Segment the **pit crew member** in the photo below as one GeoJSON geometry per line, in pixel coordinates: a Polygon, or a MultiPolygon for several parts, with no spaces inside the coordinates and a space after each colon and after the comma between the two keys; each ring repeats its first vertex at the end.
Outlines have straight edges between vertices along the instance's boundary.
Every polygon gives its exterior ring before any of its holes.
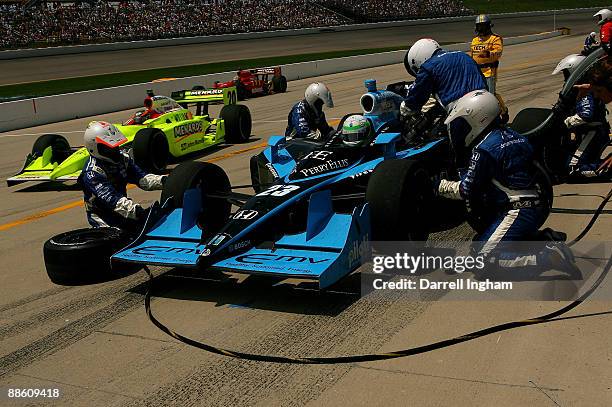
{"type": "Polygon", "coordinates": [[[330,108],[334,107],[331,91],[326,85],[320,82],[316,82],[309,85],[305,92],[305,98],[293,106],[288,116],[288,124],[285,134],[286,139],[298,138],[325,139],[335,131],[327,122],[323,109],[324,105],[330,108]]]}
{"type": "Polygon", "coordinates": [[[83,190],[86,211],[88,222],[93,227],[116,227],[127,230],[132,230],[144,221],[146,210],[127,196],[127,182],[137,184],[141,189],[149,191],[162,189],[166,176],[148,174],[138,167],[128,155],[121,150],[121,146],[129,140],[112,124],[105,122],[91,122],[85,132],[84,137],[84,143],[90,155],[79,177],[79,183],[83,190]]]}
{"type": "MultiPolygon", "coordinates": [[[[564,120],[564,124],[576,135],[579,145],[570,158],[568,164],[569,176],[575,180],[580,181],[591,179],[608,179],[610,175],[609,168],[601,166],[604,161],[601,156],[609,143],[610,126],[607,121],[605,103],[596,97],[592,91],[577,100],[573,110],[568,117],[564,120]]],[[[562,72],[566,81],[585,57],[577,54],[571,54],[561,60],[553,72],[553,75],[562,72]]]]}
{"type": "MultiPolygon", "coordinates": [[[[419,39],[409,50],[406,59],[411,73],[417,76],[414,84],[408,89],[408,93],[400,108],[401,115],[407,119],[415,115],[419,114],[424,105],[429,101],[431,94],[444,107],[447,112],[451,111],[456,101],[469,92],[476,90],[483,90],[487,88],[484,76],[473,59],[462,52],[450,52],[442,49],[434,39],[419,39]]],[[[455,159],[459,162],[463,163],[467,157],[464,151],[455,151],[455,159]]],[[[461,133],[454,122],[448,129],[452,139],[455,133],[461,133]]],[[[462,143],[452,143],[458,146],[462,143]]]]}
{"type": "Polygon", "coordinates": [[[476,90],[458,99],[445,122],[461,121],[466,124],[460,128],[468,130],[462,136],[465,146],[472,151],[469,167],[459,181],[440,180],[434,190],[437,195],[448,198],[464,200],[469,214],[479,219],[481,226],[475,239],[477,251],[491,263],[504,270],[533,266],[548,268],[567,263],[573,264],[571,253],[563,244],[548,244],[544,250],[535,254],[502,246],[500,242],[533,240],[536,233],[545,221],[549,213],[542,179],[534,162],[534,151],[527,139],[518,133],[500,124],[500,106],[496,96],[486,91],[476,90]]]}
{"type": "Polygon", "coordinates": [[[605,49],[608,54],[611,52],[610,43],[612,39],[612,11],[608,9],[602,9],[592,16],[596,17],[598,21],[597,22],[600,27],[600,34],[599,32],[601,46],[605,49]]]}
{"type": "Polygon", "coordinates": [[[491,93],[496,94],[496,83],[498,66],[503,50],[503,41],[502,37],[492,32],[493,25],[489,16],[482,14],[476,17],[475,28],[476,35],[472,40],[470,48],[470,55],[478,65],[486,79],[487,84],[487,88],[491,93]]]}

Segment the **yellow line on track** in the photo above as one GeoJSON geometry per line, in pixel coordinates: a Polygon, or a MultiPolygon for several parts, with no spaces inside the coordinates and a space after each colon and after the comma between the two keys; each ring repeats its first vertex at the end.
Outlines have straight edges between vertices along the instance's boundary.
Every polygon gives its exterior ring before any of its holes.
{"type": "MultiPolygon", "coordinates": [[[[15,227],[23,225],[42,218],[74,208],[83,206],[83,201],[79,200],[55,208],[30,215],[12,222],[0,225],[0,231],[4,231],[15,227]]],[[[242,149],[231,152],[206,160],[206,162],[216,162],[254,150],[260,148],[267,146],[267,142],[265,142],[242,149]]],[[[128,185],[128,189],[134,188],[134,185],[128,185]]]]}

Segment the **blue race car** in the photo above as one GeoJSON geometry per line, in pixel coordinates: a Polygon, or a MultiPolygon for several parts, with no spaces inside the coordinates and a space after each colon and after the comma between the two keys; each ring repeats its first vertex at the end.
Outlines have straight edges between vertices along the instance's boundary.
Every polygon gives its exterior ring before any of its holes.
{"type": "Polygon", "coordinates": [[[372,138],[358,148],[345,145],[337,134],[324,142],[304,140],[288,140],[280,136],[270,137],[267,149],[251,160],[251,174],[255,196],[233,192],[227,175],[220,167],[210,163],[186,162],[175,168],[167,181],[159,203],[154,204],[141,235],[128,246],[112,256],[112,261],[266,275],[283,278],[297,278],[317,281],[322,290],[355,270],[370,258],[372,241],[426,240],[432,226],[430,210],[437,199],[433,195],[432,178],[452,173],[452,162],[444,126],[440,120],[428,124],[429,131],[424,133],[409,129],[400,121],[399,108],[402,98],[394,92],[376,89],[375,81],[366,81],[367,92],[361,97],[360,104],[374,131],[372,138]],[[232,213],[232,205],[239,207],[232,213]]]}

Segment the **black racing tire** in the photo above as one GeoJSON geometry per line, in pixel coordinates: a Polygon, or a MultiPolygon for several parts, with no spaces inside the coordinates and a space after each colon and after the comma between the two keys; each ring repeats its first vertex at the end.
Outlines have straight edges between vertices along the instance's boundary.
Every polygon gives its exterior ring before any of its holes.
{"type": "Polygon", "coordinates": [[[134,159],[137,165],[143,169],[155,173],[161,173],[165,170],[169,157],[169,146],[165,133],[158,129],[146,128],[138,131],[135,136],[132,147],[134,159]]]}
{"type": "Polygon", "coordinates": [[[536,128],[546,120],[549,116],[551,112],[551,109],[543,108],[527,108],[520,111],[515,117],[513,121],[509,126],[510,127],[517,132],[522,134],[527,132],[536,128]]]}
{"type": "MultiPolygon", "coordinates": [[[[107,227],[93,228],[79,229],[59,234],[46,241],[43,247],[43,253],[46,270],[51,281],[60,285],[81,285],[112,280],[126,275],[125,270],[119,272],[111,270],[110,259],[111,255],[127,245],[131,239],[129,235],[119,229],[107,227]]],[[[128,272],[135,272],[135,269],[129,269],[128,272]]]]}
{"type": "Polygon", "coordinates": [[[222,168],[215,164],[195,161],[189,161],[180,164],[172,170],[165,183],[161,195],[160,201],[164,205],[169,199],[174,208],[183,207],[184,192],[193,188],[199,187],[202,194],[202,212],[197,223],[205,228],[205,233],[212,233],[218,231],[226,222],[229,217],[231,209],[231,204],[227,199],[211,197],[207,194],[231,193],[231,185],[228,176],[222,168]]]}
{"type": "Polygon", "coordinates": [[[235,105],[227,105],[223,107],[220,113],[220,118],[224,120],[225,128],[225,138],[227,142],[234,143],[239,143],[246,142],[250,138],[252,126],[252,120],[250,111],[246,105],[235,105]]]}
{"type": "Polygon", "coordinates": [[[285,93],[287,90],[287,81],[286,77],[281,75],[280,78],[280,90],[278,90],[282,93],[285,93]]]}
{"type": "Polygon", "coordinates": [[[263,188],[259,185],[261,184],[260,178],[258,161],[259,161],[257,156],[252,156],[250,159],[250,170],[251,180],[253,187],[253,189],[256,194],[262,192],[263,188]]]}
{"type": "Polygon", "coordinates": [[[287,90],[287,81],[286,77],[281,75],[281,76],[276,77],[275,75],[272,79],[272,83],[273,91],[276,93],[285,93],[287,90]]]}
{"type": "Polygon", "coordinates": [[[55,134],[44,134],[36,139],[32,148],[32,154],[38,157],[42,156],[44,151],[50,146],[52,149],[52,162],[63,162],[72,152],[69,144],[65,137],[55,134]]]}
{"type": "Polygon", "coordinates": [[[408,160],[392,159],[383,161],[376,167],[369,180],[366,192],[366,199],[369,205],[372,231],[372,239],[376,241],[424,241],[428,239],[430,216],[429,208],[433,198],[433,188],[429,173],[423,165],[415,160],[408,160]]]}

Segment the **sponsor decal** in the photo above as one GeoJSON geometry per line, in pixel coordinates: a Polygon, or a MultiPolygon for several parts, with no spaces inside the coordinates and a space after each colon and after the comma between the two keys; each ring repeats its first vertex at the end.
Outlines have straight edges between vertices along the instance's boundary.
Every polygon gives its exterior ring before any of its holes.
{"type": "Polygon", "coordinates": [[[188,96],[195,96],[214,95],[223,94],[223,90],[221,89],[207,89],[205,90],[195,90],[190,92],[188,96]]]}
{"type": "Polygon", "coordinates": [[[278,173],[274,167],[271,163],[266,163],[265,167],[267,168],[275,179],[280,177],[279,176],[278,173]]]}
{"type": "Polygon", "coordinates": [[[200,250],[196,248],[185,248],[165,246],[146,246],[144,247],[140,247],[132,250],[132,253],[140,255],[149,256],[155,257],[154,256],[159,253],[184,254],[201,254],[200,250]]]}
{"type": "Polygon", "coordinates": [[[367,175],[373,172],[373,169],[368,169],[363,171],[362,171],[350,176],[351,179],[354,179],[363,176],[367,175]]]}
{"type": "Polygon", "coordinates": [[[202,127],[202,123],[198,121],[177,126],[174,130],[174,134],[175,138],[197,133],[202,132],[203,128],[202,127]]]}
{"type": "Polygon", "coordinates": [[[302,158],[304,159],[308,159],[310,158],[325,161],[330,154],[331,156],[332,152],[330,151],[325,151],[321,150],[323,151],[314,151],[309,153],[302,158]]]}
{"type": "Polygon", "coordinates": [[[211,250],[207,248],[208,249],[204,249],[201,253],[200,256],[203,257],[209,256],[211,254],[211,250]]]}
{"type": "Polygon", "coordinates": [[[229,251],[231,252],[236,251],[249,246],[251,244],[250,240],[246,240],[230,245],[229,247],[229,251]]]}
{"type": "Polygon", "coordinates": [[[205,142],[205,141],[201,139],[197,139],[192,141],[183,143],[182,142],[180,146],[181,150],[185,150],[198,145],[200,144],[204,144],[205,142]]]}
{"type": "Polygon", "coordinates": [[[258,211],[254,210],[239,210],[232,218],[232,219],[239,220],[249,220],[253,219],[258,216],[258,211]]]}
{"type": "Polygon", "coordinates": [[[322,259],[318,260],[314,258],[310,257],[298,256],[282,255],[268,254],[245,254],[247,255],[238,256],[235,260],[240,263],[261,265],[267,262],[273,261],[291,263],[298,263],[317,264],[330,261],[332,259],[322,259]]]}
{"type": "Polygon", "coordinates": [[[310,176],[322,173],[336,169],[347,167],[349,164],[348,158],[336,161],[328,161],[324,164],[304,169],[300,170],[301,174],[305,176],[310,176]]]}
{"type": "Polygon", "coordinates": [[[348,268],[350,269],[357,265],[363,264],[368,257],[370,250],[370,246],[369,237],[366,233],[361,240],[355,240],[352,245],[349,251],[348,256],[348,268]]]}

